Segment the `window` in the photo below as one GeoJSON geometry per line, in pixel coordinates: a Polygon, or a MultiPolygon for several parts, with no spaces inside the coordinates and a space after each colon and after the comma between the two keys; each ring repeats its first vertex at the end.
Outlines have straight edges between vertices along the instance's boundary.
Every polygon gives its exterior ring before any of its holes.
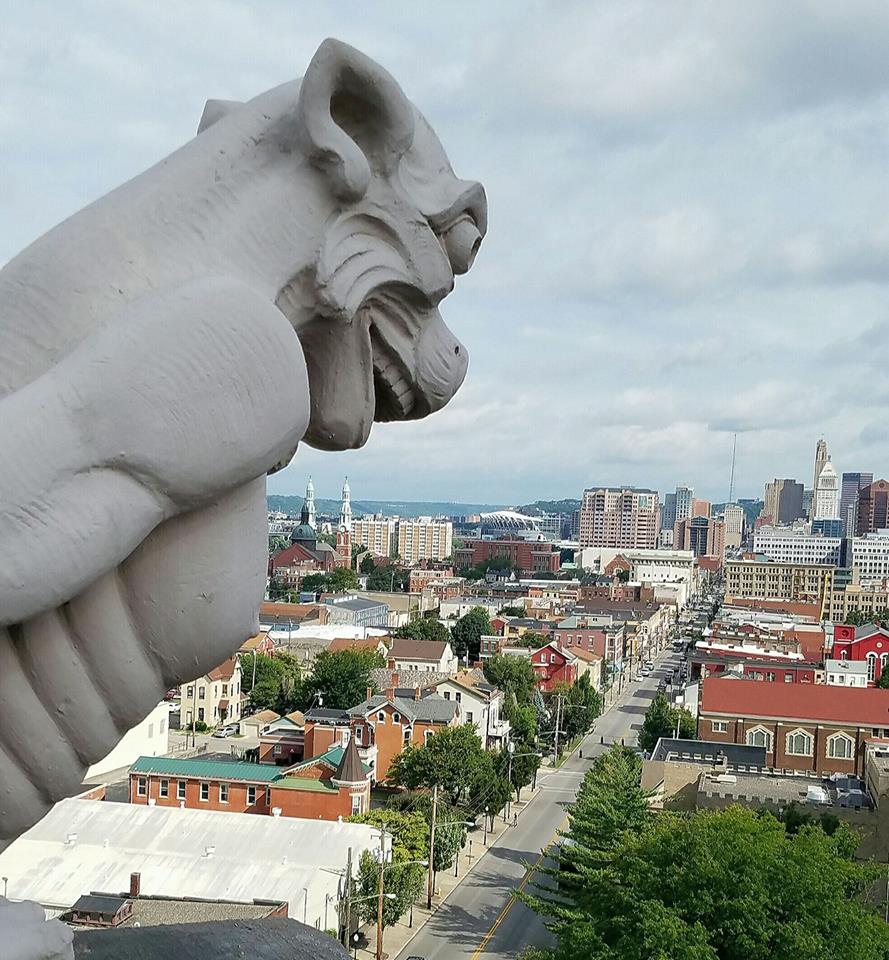
{"type": "Polygon", "coordinates": [[[793,674],[789,672],[787,672],[784,676],[784,681],[785,683],[789,683],[793,682],[793,674]]]}
{"type": "Polygon", "coordinates": [[[228,783],[219,783],[219,799],[220,803],[228,803],[229,787],[228,783]]]}
{"type": "Polygon", "coordinates": [[[428,743],[429,739],[434,735],[434,730],[425,730],[424,733],[424,743],[428,743]]]}
{"type": "Polygon", "coordinates": [[[139,777],[137,783],[137,796],[147,796],[147,781],[145,777],[139,777]]]}
{"type": "Polygon", "coordinates": [[[148,724],[148,728],[147,733],[148,739],[153,739],[154,735],[154,722],[148,724]]]}
{"type": "Polygon", "coordinates": [[[776,680],[776,676],[775,672],[767,672],[766,675],[766,681],[770,682],[774,682],[776,680]]]}
{"type": "Polygon", "coordinates": [[[400,723],[401,721],[401,717],[399,713],[395,712],[393,715],[393,723],[400,723]]]}
{"type": "Polygon", "coordinates": [[[551,653],[550,656],[550,664],[555,664],[556,660],[556,658],[555,653],[551,653]]]}
{"type": "Polygon", "coordinates": [[[444,699],[449,701],[451,696],[450,691],[444,691],[443,694],[444,699]]]}
{"type": "Polygon", "coordinates": [[[186,781],[182,780],[177,780],[177,799],[183,802],[186,798],[186,781]]]}
{"type": "Polygon", "coordinates": [[[727,721],[711,721],[711,732],[716,733],[723,733],[727,731],[727,721]]]}
{"type": "Polygon", "coordinates": [[[806,730],[798,729],[787,735],[786,742],[786,750],[789,755],[802,756],[812,756],[813,738],[806,730]]]}
{"type": "Polygon", "coordinates": [[[839,733],[827,738],[827,757],[837,759],[852,759],[854,751],[854,742],[851,737],[843,733],[839,733]]]}
{"type": "Polygon", "coordinates": [[[222,696],[224,697],[228,695],[228,684],[223,682],[222,687],[222,696]]]}
{"type": "Polygon", "coordinates": [[[159,730],[158,728],[159,735],[163,735],[166,729],[166,719],[161,719],[159,722],[159,730]]]}
{"type": "Polygon", "coordinates": [[[206,689],[203,685],[198,688],[198,699],[205,700],[206,689]]]}
{"type": "Polygon", "coordinates": [[[411,741],[412,731],[409,726],[404,726],[403,737],[404,743],[408,743],[411,741]]]}
{"type": "Polygon", "coordinates": [[[198,708],[198,720],[202,722],[205,720],[205,712],[203,707],[199,707],[201,708],[198,708]]]}
{"type": "Polygon", "coordinates": [[[377,715],[377,718],[378,722],[385,722],[385,720],[386,716],[384,711],[379,711],[377,715]]]}
{"type": "Polygon", "coordinates": [[[772,736],[770,732],[762,727],[755,727],[746,733],[746,743],[751,746],[764,747],[767,752],[771,752],[772,746],[772,736]]]}
{"type": "Polygon", "coordinates": [[[471,723],[473,722],[473,712],[469,711],[467,711],[465,715],[466,717],[466,722],[471,723]]]}
{"type": "Polygon", "coordinates": [[[282,749],[280,745],[275,745],[273,749],[273,755],[275,756],[279,756],[281,755],[282,749]]]}
{"type": "Polygon", "coordinates": [[[455,695],[455,699],[457,702],[461,702],[462,698],[462,693],[458,691],[455,695]]]}
{"type": "Polygon", "coordinates": [[[354,795],[351,797],[352,811],[352,815],[357,815],[362,813],[362,799],[361,795],[354,795]]]}
{"type": "Polygon", "coordinates": [[[209,782],[201,782],[200,787],[200,800],[205,802],[209,800],[209,782]]]}
{"type": "Polygon", "coordinates": [[[256,797],[257,799],[256,790],[257,788],[254,786],[247,786],[247,804],[253,806],[256,802],[256,797]]]}
{"type": "Polygon", "coordinates": [[[354,733],[356,745],[363,745],[363,727],[357,726],[354,733]]]}
{"type": "Polygon", "coordinates": [[[194,685],[189,685],[186,690],[186,696],[189,700],[194,698],[194,685]]]}
{"type": "Polygon", "coordinates": [[[867,653],[867,676],[868,682],[873,682],[875,679],[876,657],[876,653],[867,653]]]}
{"type": "Polygon", "coordinates": [[[159,786],[159,797],[163,798],[167,798],[169,795],[169,781],[165,779],[161,779],[159,786]]]}

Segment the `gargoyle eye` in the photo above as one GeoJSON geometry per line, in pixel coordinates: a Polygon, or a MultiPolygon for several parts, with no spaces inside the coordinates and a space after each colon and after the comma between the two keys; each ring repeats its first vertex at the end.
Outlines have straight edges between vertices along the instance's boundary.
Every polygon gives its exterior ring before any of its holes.
{"type": "Polygon", "coordinates": [[[474,221],[468,214],[464,214],[443,232],[441,240],[454,274],[465,274],[472,265],[482,241],[482,236],[474,221]]]}

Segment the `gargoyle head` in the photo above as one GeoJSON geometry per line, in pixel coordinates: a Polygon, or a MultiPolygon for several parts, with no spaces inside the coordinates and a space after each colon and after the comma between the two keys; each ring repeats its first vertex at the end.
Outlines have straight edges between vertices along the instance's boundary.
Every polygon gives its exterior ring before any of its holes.
{"type": "Polygon", "coordinates": [[[453,288],[455,275],[465,273],[472,264],[487,228],[487,206],[482,185],[457,179],[433,130],[387,72],[361,53],[338,41],[328,39],[319,47],[300,85],[296,113],[296,147],[326,182],[335,204],[323,228],[316,259],[281,290],[276,303],[293,320],[307,359],[312,412],[305,442],[322,449],[344,449],[363,445],[374,421],[420,419],[446,405],[462,383],[468,364],[468,353],[446,326],[437,307],[453,288]]]}

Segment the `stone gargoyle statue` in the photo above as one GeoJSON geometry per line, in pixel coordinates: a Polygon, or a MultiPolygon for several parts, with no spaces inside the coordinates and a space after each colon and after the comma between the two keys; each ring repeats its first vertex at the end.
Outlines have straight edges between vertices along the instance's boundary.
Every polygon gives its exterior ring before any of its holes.
{"type": "Polygon", "coordinates": [[[300,441],[331,451],[357,447],[367,440],[373,421],[418,419],[443,407],[459,388],[467,368],[467,352],[444,324],[437,306],[471,265],[486,230],[486,198],[480,184],[458,179],[430,126],[387,71],[341,41],[327,40],[320,46],[301,81],[288,82],[245,103],[208,101],[194,140],[48,232],[0,270],[0,849],[36,822],[54,801],[77,792],[87,766],[104,756],[171,688],[216,666],[257,630],[267,565],[266,475],[290,461],[300,441]]]}

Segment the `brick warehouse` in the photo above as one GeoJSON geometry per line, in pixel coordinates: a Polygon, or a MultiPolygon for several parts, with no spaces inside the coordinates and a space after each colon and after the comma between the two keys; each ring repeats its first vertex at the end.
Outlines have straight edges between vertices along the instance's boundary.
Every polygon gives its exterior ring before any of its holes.
{"type": "Polygon", "coordinates": [[[698,723],[698,739],[765,747],[767,765],[780,770],[810,772],[822,776],[838,773],[863,775],[866,744],[889,742],[889,690],[873,688],[855,688],[799,683],[782,684],[732,678],[710,677],[703,681],[698,723]]]}

